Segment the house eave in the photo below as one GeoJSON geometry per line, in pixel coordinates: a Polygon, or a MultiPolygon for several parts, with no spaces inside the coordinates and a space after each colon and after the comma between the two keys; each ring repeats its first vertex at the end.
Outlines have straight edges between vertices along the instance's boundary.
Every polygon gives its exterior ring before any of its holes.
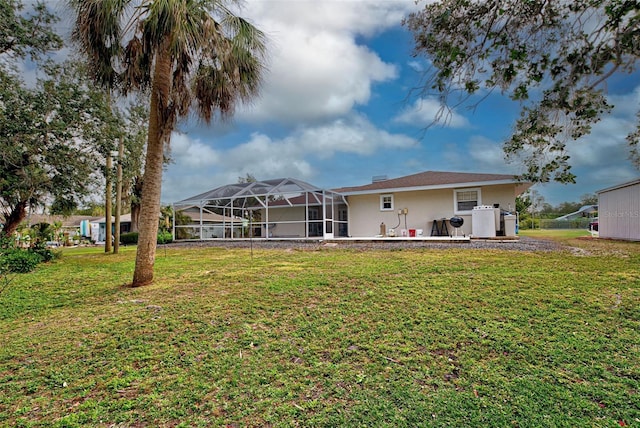
{"type": "Polygon", "coordinates": [[[632,186],[640,183],[640,178],[636,178],[636,179],[623,183],[613,186],[600,190],[596,191],[596,194],[606,193],[607,192],[617,190],[621,188],[632,186]]]}
{"type": "Polygon", "coordinates": [[[517,185],[523,183],[516,180],[506,179],[508,180],[499,180],[475,182],[467,182],[432,185],[390,188],[385,188],[365,190],[357,190],[341,192],[342,195],[347,196],[351,196],[377,194],[396,193],[414,191],[437,190],[447,189],[466,188],[511,184],[517,185]]]}

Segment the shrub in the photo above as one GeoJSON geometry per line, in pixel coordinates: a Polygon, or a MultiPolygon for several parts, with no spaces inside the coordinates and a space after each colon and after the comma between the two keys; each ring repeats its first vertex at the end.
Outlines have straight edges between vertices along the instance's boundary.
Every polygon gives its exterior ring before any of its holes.
{"type": "Polygon", "coordinates": [[[123,245],[130,245],[137,244],[138,240],[138,233],[136,232],[128,232],[130,233],[125,233],[120,235],[120,240],[123,245]]]}
{"type": "MultiPolygon", "coordinates": [[[[123,245],[133,245],[138,243],[138,238],[139,234],[136,232],[126,233],[121,235],[120,240],[123,245]]],[[[171,243],[173,240],[172,234],[169,232],[159,232],[157,238],[157,243],[162,244],[171,243]]]]}
{"type": "Polygon", "coordinates": [[[6,275],[10,272],[9,267],[8,260],[8,256],[7,258],[8,253],[3,251],[4,252],[0,252],[0,279],[4,279],[6,275]]]}
{"type": "Polygon", "coordinates": [[[9,268],[8,255],[15,250],[14,244],[12,239],[2,235],[0,235],[0,292],[4,290],[10,281],[8,274],[11,272],[9,268]]]}
{"type": "Polygon", "coordinates": [[[19,249],[16,249],[5,254],[6,259],[5,260],[7,268],[10,272],[19,273],[27,273],[33,271],[40,262],[42,262],[42,256],[32,251],[27,251],[19,249]]]}
{"type": "Polygon", "coordinates": [[[163,244],[170,243],[173,241],[173,237],[171,233],[166,231],[164,232],[160,232],[158,233],[157,242],[159,244],[163,244]]]}
{"type": "Polygon", "coordinates": [[[522,217],[519,222],[519,229],[522,230],[536,229],[540,229],[541,225],[540,224],[540,219],[536,218],[533,221],[533,225],[530,217],[523,220],[522,217]]]}
{"type": "Polygon", "coordinates": [[[31,252],[36,254],[40,256],[42,262],[49,262],[55,258],[53,251],[47,248],[44,243],[38,242],[28,250],[31,252]]]}

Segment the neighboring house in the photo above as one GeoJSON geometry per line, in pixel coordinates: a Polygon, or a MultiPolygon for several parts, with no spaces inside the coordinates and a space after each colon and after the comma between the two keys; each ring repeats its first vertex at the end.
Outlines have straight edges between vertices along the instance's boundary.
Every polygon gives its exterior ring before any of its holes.
{"type": "Polygon", "coordinates": [[[599,221],[599,236],[603,238],[608,238],[640,241],[640,178],[598,191],[599,221]]]}
{"type": "MultiPolygon", "coordinates": [[[[95,242],[104,242],[106,237],[106,217],[101,217],[74,215],[65,217],[58,215],[29,214],[23,223],[29,227],[41,223],[47,223],[51,225],[60,224],[59,237],[62,243],[77,241],[81,238],[85,238],[90,239],[95,242]]],[[[123,214],[120,218],[120,228],[121,234],[126,233],[131,231],[131,214],[123,214]]],[[[115,232],[115,217],[111,216],[112,232],[115,232]]]]}
{"type": "Polygon", "coordinates": [[[594,217],[598,211],[598,205],[586,205],[581,207],[578,211],[561,216],[556,218],[555,220],[560,221],[569,221],[577,219],[594,217]]]}
{"type": "Polygon", "coordinates": [[[278,179],[223,186],[174,204],[174,210],[194,210],[204,218],[195,225],[193,238],[207,239],[205,213],[216,214],[235,219],[223,226],[233,228],[236,224],[250,222],[252,233],[226,233],[225,237],[304,238],[339,238],[343,237],[370,238],[386,234],[392,228],[395,236],[448,236],[452,234],[469,235],[473,233],[472,224],[474,207],[486,208],[491,211],[491,219],[495,219],[495,230],[504,231],[504,214],[515,209],[515,198],[532,184],[518,182],[512,175],[445,172],[428,171],[392,179],[379,177],[367,185],[326,190],[295,179],[278,179]],[[449,221],[453,216],[461,217],[465,223],[455,232],[449,221]]]}
{"type": "MultiPolygon", "coordinates": [[[[94,217],[82,223],[79,226],[83,236],[89,238],[94,242],[99,243],[105,242],[106,238],[106,217],[94,217]]],[[[122,214],[120,217],[120,234],[131,232],[131,214],[122,214]]],[[[111,216],[111,223],[112,235],[115,231],[115,217],[111,216]]]]}
{"type": "MultiPolygon", "coordinates": [[[[346,197],[349,207],[348,223],[350,235],[356,237],[364,237],[379,234],[381,223],[387,228],[410,230],[422,230],[424,236],[430,236],[432,232],[441,234],[442,219],[449,219],[454,216],[462,217],[464,223],[457,233],[468,235],[474,234],[472,227],[472,214],[475,206],[494,206],[508,212],[515,210],[515,198],[531,186],[531,184],[519,182],[513,175],[427,171],[420,173],[392,179],[377,178],[371,183],[363,186],[339,188],[334,190],[346,197]]],[[[453,232],[450,224],[445,221],[449,235],[453,232]]]]}
{"type": "MultiPolygon", "coordinates": [[[[89,218],[89,216],[79,216],[75,215],[69,216],[39,214],[29,214],[22,223],[29,228],[41,223],[46,223],[52,226],[56,229],[56,236],[52,238],[55,241],[62,244],[75,241],[79,238],[79,226],[81,221],[89,218]]],[[[18,239],[20,236],[21,230],[20,227],[17,233],[18,239]]]]}

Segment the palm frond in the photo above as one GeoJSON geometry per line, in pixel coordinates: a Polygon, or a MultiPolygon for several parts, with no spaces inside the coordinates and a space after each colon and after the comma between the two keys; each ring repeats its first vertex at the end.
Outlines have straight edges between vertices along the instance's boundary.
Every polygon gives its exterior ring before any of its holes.
{"type": "Polygon", "coordinates": [[[194,97],[197,101],[197,105],[200,116],[206,121],[210,121],[214,113],[218,111],[222,119],[230,118],[238,101],[246,102],[252,99],[258,94],[265,69],[266,43],[266,35],[244,19],[233,15],[223,4],[219,11],[222,19],[219,23],[212,16],[207,24],[210,33],[201,47],[202,56],[201,63],[195,78],[192,92],[194,97]]]}
{"type": "Polygon", "coordinates": [[[117,87],[126,94],[131,91],[144,90],[152,86],[152,80],[159,54],[164,59],[170,58],[171,72],[169,80],[162,84],[161,116],[173,121],[177,117],[186,117],[194,104],[198,113],[204,120],[209,121],[218,113],[223,119],[231,116],[238,101],[247,102],[258,94],[266,60],[266,35],[249,22],[233,13],[228,6],[236,2],[228,0],[69,0],[76,11],[75,39],[88,59],[94,79],[104,86],[117,87]],[[129,14],[124,13],[127,6],[132,8],[129,14]]]}
{"type": "Polygon", "coordinates": [[[89,67],[94,79],[101,85],[112,87],[116,85],[118,74],[116,70],[116,64],[121,52],[121,20],[124,10],[132,0],[70,0],[69,2],[76,12],[76,19],[72,36],[88,59],[89,67]]]}
{"type": "Polygon", "coordinates": [[[150,86],[151,80],[151,60],[149,52],[145,49],[140,38],[136,36],[130,40],[124,50],[123,59],[123,70],[120,79],[122,83],[122,89],[125,94],[133,90],[145,90],[150,86]]]}
{"type": "Polygon", "coordinates": [[[264,56],[266,52],[266,34],[260,30],[244,18],[236,16],[226,16],[222,23],[223,27],[227,30],[232,41],[241,48],[260,56],[264,56]]]}

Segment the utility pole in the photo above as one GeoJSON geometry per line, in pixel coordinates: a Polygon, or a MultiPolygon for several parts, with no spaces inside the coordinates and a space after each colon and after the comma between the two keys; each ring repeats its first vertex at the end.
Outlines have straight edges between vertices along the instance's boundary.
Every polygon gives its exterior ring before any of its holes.
{"type": "Polygon", "coordinates": [[[115,229],[114,246],[113,250],[114,254],[117,254],[119,250],[119,246],[121,230],[121,225],[122,197],[122,177],[123,173],[122,166],[124,151],[124,138],[119,139],[118,153],[116,187],[116,200],[115,223],[115,229]]]}
{"type": "Polygon", "coordinates": [[[105,202],[105,226],[106,230],[105,241],[105,253],[111,253],[112,229],[112,224],[111,220],[112,212],[112,196],[111,179],[112,161],[111,152],[108,152],[106,160],[106,173],[105,175],[106,179],[105,202]]]}

